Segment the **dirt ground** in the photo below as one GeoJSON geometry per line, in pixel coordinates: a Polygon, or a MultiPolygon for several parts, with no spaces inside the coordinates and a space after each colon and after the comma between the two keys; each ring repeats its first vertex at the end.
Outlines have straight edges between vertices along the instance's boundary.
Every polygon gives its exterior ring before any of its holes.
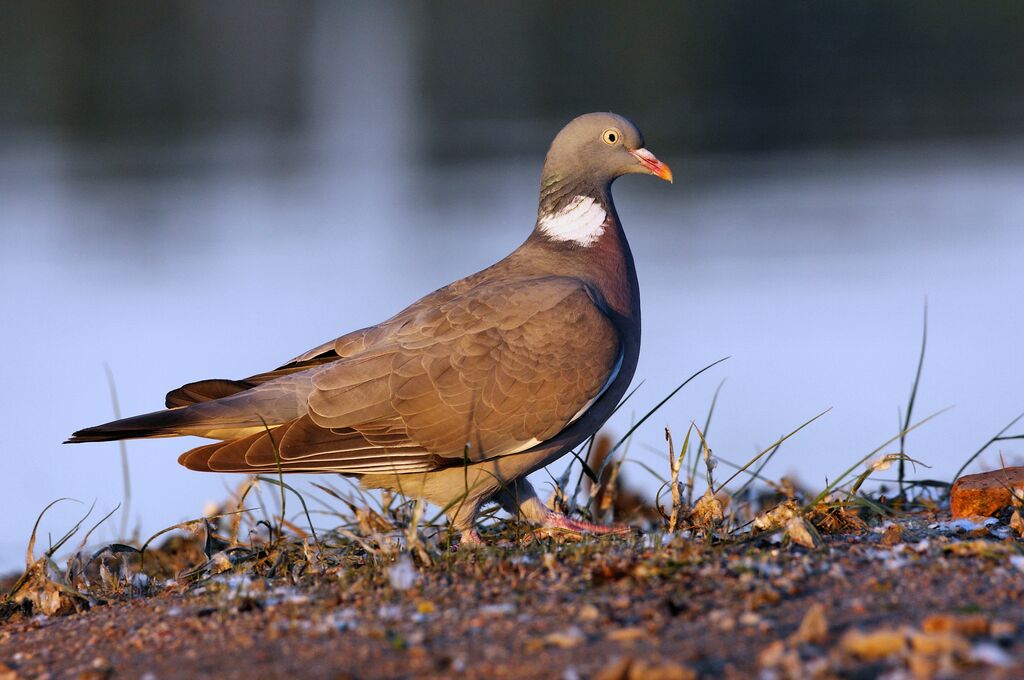
{"type": "Polygon", "coordinates": [[[792,544],[778,533],[742,542],[708,544],[690,535],[607,538],[564,544],[548,541],[459,552],[420,568],[407,555],[380,567],[352,563],[333,573],[269,579],[228,571],[187,586],[175,580],[147,585],[148,596],[112,598],[66,616],[44,616],[9,610],[0,627],[0,678],[415,678],[731,678],[840,677],[845,678],[1024,677],[1024,574],[1020,546],[1003,526],[942,522],[943,516],[917,516],[843,535],[827,536],[817,551],[792,544]]]}

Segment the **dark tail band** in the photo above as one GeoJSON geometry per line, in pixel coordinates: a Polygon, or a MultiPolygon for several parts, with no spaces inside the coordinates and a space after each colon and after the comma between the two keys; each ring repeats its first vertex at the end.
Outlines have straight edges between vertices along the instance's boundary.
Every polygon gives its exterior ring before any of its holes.
{"type": "Polygon", "coordinates": [[[76,432],[63,443],[77,443],[111,441],[127,439],[175,436],[180,434],[179,428],[191,419],[185,413],[186,409],[171,409],[131,417],[88,428],[76,432]]]}

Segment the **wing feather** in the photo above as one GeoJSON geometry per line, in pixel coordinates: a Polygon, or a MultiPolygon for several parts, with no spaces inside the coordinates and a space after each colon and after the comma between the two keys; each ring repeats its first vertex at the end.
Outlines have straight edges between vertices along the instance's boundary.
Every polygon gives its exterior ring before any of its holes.
{"type": "MultiPolygon", "coordinates": [[[[481,285],[434,304],[415,307],[379,327],[357,331],[299,357],[278,371],[303,365],[302,384],[309,388],[305,413],[237,439],[196,448],[182,455],[179,462],[193,469],[239,472],[304,471],[352,474],[415,473],[461,463],[468,442],[471,461],[522,451],[557,434],[589,407],[607,385],[622,351],[617,331],[592,290],[579,280],[567,277],[548,277],[514,283],[481,285]]],[[[264,411],[273,411],[274,382],[226,399],[250,401],[264,411]]]]}
{"type": "Polygon", "coordinates": [[[603,390],[621,352],[617,330],[595,302],[594,295],[580,280],[564,277],[551,277],[523,283],[483,286],[446,303],[427,308],[383,338],[383,346],[370,348],[366,366],[351,371],[346,360],[317,369],[309,399],[311,421],[324,428],[349,428],[361,432],[380,417],[399,418],[409,441],[442,457],[461,460],[466,441],[474,443],[473,461],[518,450],[525,444],[550,438],[570,423],[603,390]]]}

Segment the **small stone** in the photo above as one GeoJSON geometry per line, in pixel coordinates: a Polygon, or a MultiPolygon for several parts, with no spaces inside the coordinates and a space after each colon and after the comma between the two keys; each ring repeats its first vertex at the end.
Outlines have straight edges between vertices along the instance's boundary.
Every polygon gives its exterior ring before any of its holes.
{"type": "Polygon", "coordinates": [[[891,547],[903,542],[903,530],[901,526],[897,524],[890,524],[885,530],[879,542],[882,546],[891,547]]]}
{"type": "Polygon", "coordinates": [[[971,660],[977,663],[995,667],[1008,667],[1013,665],[1013,658],[1003,649],[997,645],[990,643],[980,643],[971,648],[970,653],[971,660]]]}
{"type": "Polygon", "coordinates": [[[867,661],[882,659],[903,652],[906,647],[906,634],[900,629],[880,628],[873,631],[865,632],[855,629],[847,631],[840,640],[840,648],[848,654],[867,661]]]}
{"type": "Polygon", "coordinates": [[[756,590],[743,598],[744,604],[750,609],[759,609],[776,604],[782,600],[782,596],[774,588],[764,587],[756,590]]]}
{"type": "Polygon", "coordinates": [[[738,619],[740,624],[746,626],[756,626],[762,622],[762,617],[757,614],[758,613],[748,611],[741,614],[738,619]]]}
{"type": "Polygon", "coordinates": [[[937,675],[939,670],[939,662],[934,658],[919,654],[911,654],[907,660],[908,668],[912,677],[922,680],[929,680],[937,675]]]}
{"type": "Polygon", "coordinates": [[[524,651],[528,654],[536,654],[542,651],[546,644],[544,640],[538,639],[532,639],[527,641],[524,647],[524,651]]]}
{"type": "Polygon", "coordinates": [[[135,593],[140,594],[145,594],[150,584],[150,580],[147,574],[139,572],[133,575],[131,579],[132,587],[135,593]]]}
{"type": "Polygon", "coordinates": [[[734,630],[737,624],[736,619],[728,610],[722,609],[711,610],[707,615],[707,622],[711,625],[724,632],[728,632],[734,630]]]}
{"type": "Polygon", "coordinates": [[[587,603],[580,608],[578,615],[579,620],[584,622],[597,621],[600,617],[600,612],[598,608],[592,604],[587,603]]]}
{"type": "Polygon", "coordinates": [[[924,632],[931,633],[952,631],[955,626],[954,616],[947,614],[937,614],[926,617],[922,622],[921,628],[924,632]]]}
{"type": "Polygon", "coordinates": [[[419,574],[411,558],[407,553],[403,553],[396,561],[396,562],[387,568],[387,575],[392,588],[398,591],[403,591],[412,587],[419,578],[419,574]]]}
{"type": "Polygon", "coordinates": [[[951,632],[970,637],[984,636],[989,634],[991,626],[989,619],[981,614],[955,616],[947,614],[937,614],[925,617],[921,627],[925,633],[944,633],[951,632]]]}
{"type": "Polygon", "coordinates": [[[911,635],[911,645],[914,652],[932,657],[951,654],[965,655],[970,649],[970,643],[961,635],[954,632],[930,633],[917,632],[911,635]]]}
{"type": "MultiPolygon", "coordinates": [[[[800,656],[797,650],[789,648],[782,640],[777,640],[763,649],[758,655],[758,664],[763,670],[768,671],[767,677],[798,678],[811,676],[801,662],[800,656]]],[[[816,675],[812,677],[820,677],[816,675]]]]}
{"type": "Polygon", "coordinates": [[[628,680],[630,671],[633,661],[631,657],[624,657],[616,660],[598,672],[593,676],[594,680],[628,680]]]}
{"type": "Polygon", "coordinates": [[[828,640],[828,625],[825,613],[825,607],[819,603],[815,603],[806,612],[797,631],[792,635],[791,640],[796,643],[803,643],[821,645],[828,640]]]}
{"type": "Polygon", "coordinates": [[[1011,621],[997,620],[990,623],[990,636],[998,641],[1011,640],[1017,635],[1017,625],[1011,621]]]}
{"type": "Polygon", "coordinates": [[[500,603],[498,604],[492,604],[484,605],[479,608],[480,613],[487,616],[502,616],[514,614],[516,610],[514,604],[510,603],[500,603]]]}
{"type": "Polygon", "coordinates": [[[628,680],[696,680],[697,674],[693,670],[675,662],[663,662],[649,663],[637,660],[629,669],[628,680]]]}
{"type": "Polygon", "coordinates": [[[776,604],[781,601],[782,597],[779,592],[770,587],[763,587],[755,590],[748,595],[745,599],[745,604],[749,609],[754,610],[762,608],[776,604]]]}
{"type": "Polygon", "coordinates": [[[1023,558],[1012,544],[996,542],[983,539],[959,541],[941,546],[944,553],[959,557],[981,557],[993,559],[1009,559],[1012,565],[1014,557],[1023,558]]]}
{"type": "Polygon", "coordinates": [[[611,601],[611,605],[613,608],[621,610],[629,609],[632,604],[632,600],[627,596],[620,596],[611,601]]]}
{"type": "Polygon", "coordinates": [[[786,646],[782,640],[776,640],[768,645],[759,652],[758,657],[758,665],[762,668],[768,669],[776,667],[780,665],[787,650],[786,646]]]}
{"type": "Polygon", "coordinates": [[[647,637],[647,633],[643,628],[635,627],[626,627],[613,630],[606,634],[606,639],[619,642],[632,642],[647,637]]]}
{"type": "Polygon", "coordinates": [[[990,527],[998,526],[999,522],[992,518],[988,518],[978,515],[973,515],[962,520],[966,522],[973,522],[974,526],[966,530],[966,535],[973,538],[988,538],[991,534],[990,527]]]}
{"type": "Polygon", "coordinates": [[[109,660],[103,657],[96,657],[91,662],[89,668],[83,670],[75,676],[79,680],[105,680],[113,675],[114,670],[112,665],[109,660]]]}
{"type": "Polygon", "coordinates": [[[1020,496],[1024,495],[1024,467],[1008,467],[1002,469],[960,477],[953,485],[950,494],[950,509],[954,519],[973,515],[992,516],[1002,509],[1014,504],[1014,495],[1020,496]]]}
{"type": "Polygon", "coordinates": [[[565,649],[573,648],[584,642],[584,637],[579,628],[573,626],[565,630],[548,634],[544,639],[544,642],[549,645],[565,649]]]}

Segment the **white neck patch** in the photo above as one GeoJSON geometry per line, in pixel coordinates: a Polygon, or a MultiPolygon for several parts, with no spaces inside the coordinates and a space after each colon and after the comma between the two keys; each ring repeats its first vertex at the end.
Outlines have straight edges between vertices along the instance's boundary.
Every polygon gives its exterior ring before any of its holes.
{"type": "Polygon", "coordinates": [[[604,225],[607,215],[601,204],[591,197],[577,196],[558,212],[543,214],[538,221],[538,228],[548,237],[557,241],[570,241],[587,248],[594,244],[604,232],[604,225]]]}

